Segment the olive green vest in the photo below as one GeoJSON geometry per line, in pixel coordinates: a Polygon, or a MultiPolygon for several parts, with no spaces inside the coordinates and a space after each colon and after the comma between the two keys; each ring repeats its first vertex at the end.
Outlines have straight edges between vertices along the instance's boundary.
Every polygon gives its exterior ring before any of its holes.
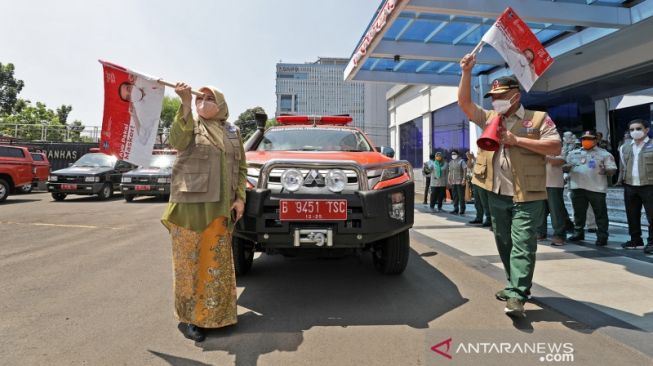
{"type": "MultiPolygon", "coordinates": [[[[653,185],[653,141],[650,140],[642,146],[638,156],[638,166],[640,185],[653,185]]],[[[625,162],[626,168],[624,173],[623,171],[623,180],[625,184],[632,185],[633,182],[632,177],[634,159],[633,154],[633,144],[627,143],[622,148],[623,159],[625,162]]]]}
{"type": "Polygon", "coordinates": [[[232,200],[237,188],[240,162],[241,157],[240,150],[240,133],[235,126],[225,123],[223,136],[226,169],[221,169],[221,151],[209,141],[207,130],[195,120],[194,124],[193,139],[187,148],[179,152],[172,171],[171,193],[170,202],[177,203],[219,202],[222,198],[232,200]],[[230,192],[232,197],[220,197],[221,184],[227,184],[231,186],[230,192]],[[222,176],[223,171],[227,172],[227,176],[222,176]]]}
{"type": "MultiPolygon", "coordinates": [[[[546,167],[545,156],[520,147],[510,146],[510,157],[513,180],[514,194],[513,198],[514,202],[526,202],[547,199],[546,184],[546,167]]],[[[493,184],[494,180],[493,167],[494,152],[479,149],[477,158],[473,170],[472,183],[489,191],[493,191],[493,184]]],[[[539,131],[546,115],[544,112],[525,110],[524,118],[515,122],[510,132],[517,136],[532,139],[539,139],[539,131]],[[537,134],[528,134],[522,122],[531,120],[529,131],[537,131],[537,134]]],[[[496,112],[492,111],[488,120],[490,120],[496,116],[496,112]]]]}

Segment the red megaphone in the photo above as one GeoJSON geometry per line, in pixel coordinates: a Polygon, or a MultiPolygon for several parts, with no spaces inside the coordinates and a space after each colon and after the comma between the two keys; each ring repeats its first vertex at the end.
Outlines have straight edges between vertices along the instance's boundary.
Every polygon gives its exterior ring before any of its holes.
{"type": "Polygon", "coordinates": [[[481,149],[488,151],[497,151],[500,145],[499,132],[501,125],[501,115],[496,115],[487,125],[481,137],[477,141],[477,146],[481,149]]]}

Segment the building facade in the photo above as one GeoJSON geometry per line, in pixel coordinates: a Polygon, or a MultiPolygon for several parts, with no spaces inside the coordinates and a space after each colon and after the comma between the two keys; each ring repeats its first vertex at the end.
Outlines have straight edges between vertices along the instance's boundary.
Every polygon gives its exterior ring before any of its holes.
{"type": "Polygon", "coordinates": [[[278,63],[276,69],[276,116],[285,114],[294,115],[328,115],[349,114],[353,119],[352,125],[361,129],[370,137],[376,146],[388,145],[389,141],[388,132],[388,117],[386,101],[386,93],[390,87],[388,84],[351,82],[343,80],[343,73],[348,61],[346,58],[319,58],[316,62],[300,64],[278,63]]]}

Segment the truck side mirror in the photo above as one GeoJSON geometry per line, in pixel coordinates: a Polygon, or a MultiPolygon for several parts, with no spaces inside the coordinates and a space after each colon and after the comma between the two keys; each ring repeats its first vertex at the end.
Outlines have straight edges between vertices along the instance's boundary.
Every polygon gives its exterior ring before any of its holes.
{"type": "Polygon", "coordinates": [[[376,150],[382,154],[390,158],[394,158],[395,154],[395,152],[393,148],[392,147],[384,146],[381,146],[376,148],[376,150]]]}

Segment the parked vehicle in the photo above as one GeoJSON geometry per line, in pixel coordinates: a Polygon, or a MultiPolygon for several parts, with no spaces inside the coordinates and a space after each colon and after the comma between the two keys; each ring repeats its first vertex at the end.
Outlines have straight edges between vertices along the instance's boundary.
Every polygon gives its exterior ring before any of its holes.
{"type": "Polygon", "coordinates": [[[119,160],[115,157],[101,153],[89,153],[84,155],[71,166],[67,168],[54,171],[51,173],[47,183],[48,190],[56,201],[63,201],[69,194],[88,195],[97,195],[100,200],[105,200],[111,197],[116,190],[120,191],[120,183],[123,174],[135,168],[135,165],[125,161],[119,160]]]}
{"type": "Polygon", "coordinates": [[[31,152],[33,163],[33,171],[34,175],[33,177],[32,184],[22,186],[19,190],[23,193],[29,193],[41,182],[45,182],[48,180],[50,169],[50,164],[47,157],[44,153],[35,152],[31,152]]]}
{"type": "Polygon", "coordinates": [[[263,131],[262,127],[245,143],[248,166],[248,182],[245,215],[236,226],[233,244],[235,267],[238,274],[246,273],[252,265],[254,251],[262,251],[269,254],[278,253],[291,256],[307,252],[328,256],[365,251],[371,251],[376,269],[385,274],[398,274],[403,272],[408,262],[409,250],[409,228],[413,226],[414,188],[412,166],[406,161],[397,161],[387,156],[395,152],[385,147],[386,155],[380,153],[361,130],[346,125],[353,119],[342,116],[281,116],[276,119],[283,125],[263,131]]]}
{"type": "Polygon", "coordinates": [[[35,168],[32,157],[27,148],[18,146],[0,145],[0,202],[4,201],[15,189],[19,189],[26,185],[31,185],[35,172],[35,168]]]}
{"type": "Polygon", "coordinates": [[[136,196],[156,196],[167,200],[170,194],[170,187],[172,171],[172,166],[176,158],[176,150],[154,150],[151,160],[147,167],[141,167],[123,174],[122,178],[121,189],[124,198],[126,202],[132,202],[136,196]]]}

